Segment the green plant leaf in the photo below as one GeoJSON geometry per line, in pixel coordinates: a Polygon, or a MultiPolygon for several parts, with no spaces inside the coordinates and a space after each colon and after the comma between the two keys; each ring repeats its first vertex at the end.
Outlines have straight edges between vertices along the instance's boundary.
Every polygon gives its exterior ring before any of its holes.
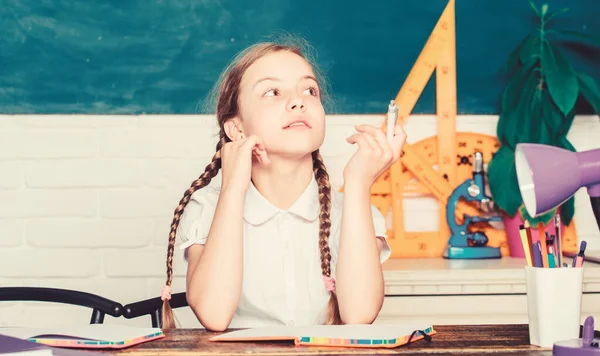
{"type": "Polygon", "coordinates": [[[527,67],[537,64],[537,59],[540,58],[540,35],[529,35],[529,40],[523,46],[520,52],[520,59],[522,64],[527,67]]]}
{"type": "Polygon", "coordinates": [[[501,101],[501,107],[502,111],[506,111],[511,110],[517,107],[520,102],[524,88],[525,84],[532,74],[530,68],[523,66],[518,69],[513,76],[509,81],[503,93],[501,101]]]}
{"type": "Polygon", "coordinates": [[[513,131],[510,126],[514,126],[518,119],[516,113],[513,111],[500,112],[496,130],[496,135],[501,143],[501,144],[506,145],[510,145],[509,141],[514,144],[514,140],[509,139],[510,135],[513,131]]]}
{"type": "Polygon", "coordinates": [[[579,83],[580,93],[592,107],[594,111],[598,114],[600,114],[600,90],[596,84],[592,77],[582,73],[578,73],[577,78],[579,83]]]}
{"type": "MultiPolygon", "coordinates": [[[[529,127],[528,136],[523,136],[519,138],[519,142],[533,142],[545,144],[547,145],[552,144],[552,139],[553,137],[544,118],[544,88],[538,83],[536,83],[535,87],[532,88],[533,94],[528,102],[529,106],[529,118],[520,127],[529,127]]],[[[521,134],[527,131],[522,129],[521,134]]]]}
{"type": "Polygon", "coordinates": [[[564,35],[568,37],[572,37],[585,41],[590,42],[592,45],[600,47],[600,37],[597,37],[589,34],[576,31],[568,30],[557,30],[556,33],[564,35]]]}
{"type": "MultiPolygon", "coordinates": [[[[566,140],[571,127],[574,120],[576,112],[574,108],[568,115],[564,115],[564,116],[560,113],[563,121],[561,125],[557,131],[557,144],[560,144],[561,140],[566,140]]],[[[555,108],[555,112],[559,112],[558,109],[555,108]]]]}
{"type": "Polygon", "coordinates": [[[566,137],[572,125],[576,112],[575,107],[565,116],[555,104],[550,96],[548,89],[543,91],[545,111],[544,117],[554,137],[554,145],[558,145],[560,141],[561,137],[566,137]]]}
{"type": "Polygon", "coordinates": [[[523,219],[524,220],[528,221],[531,226],[533,227],[537,227],[538,223],[541,222],[545,225],[547,225],[553,218],[553,217],[556,213],[556,208],[549,211],[539,216],[535,217],[530,216],[524,205],[521,205],[518,210],[520,214],[523,219]]]}
{"type": "Polygon", "coordinates": [[[550,42],[544,40],[543,49],[543,53],[541,59],[542,70],[551,96],[558,108],[566,115],[575,105],[579,92],[579,86],[575,71],[568,60],[557,47],[553,46],[550,42]]]}
{"type": "Polygon", "coordinates": [[[542,119],[540,124],[538,137],[536,142],[547,145],[553,145],[554,140],[554,136],[551,131],[546,121],[542,119]]]}
{"type": "Polygon", "coordinates": [[[547,90],[542,90],[542,113],[543,121],[545,122],[546,128],[550,136],[550,142],[545,144],[555,145],[558,139],[561,135],[561,128],[564,123],[564,119],[562,114],[558,108],[554,104],[547,90]]]}
{"type": "Polygon", "coordinates": [[[550,21],[553,18],[559,14],[562,13],[569,11],[569,8],[564,8],[555,12],[546,19],[546,23],[550,21]]]}
{"type": "Polygon", "coordinates": [[[560,213],[561,221],[563,224],[568,226],[571,222],[574,216],[575,212],[575,196],[572,196],[560,206],[560,213]]]}
{"type": "Polygon", "coordinates": [[[541,6],[541,16],[544,17],[546,16],[549,6],[547,3],[541,6]]]}
{"type": "Polygon", "coordinates": [[[540,17],[540,13],[538,9],[536,7],[534,3],[530,0],[529,3],[531,7],[537,16],[540,17]]]}
{"type": "Polygon", "coordinates": [[[516,113],[512,111],[500,112],[496,130],[496,135],[503,146],[504,145],[510,145],[508,137],[512,130],[510,130],[511,126],[516,122],[516,113]]]}
{"type": "Polygon", "coordinates": [[[530,141],[535,133],[535,129],[530,124],[531,120],[531,108],[530,104],[535,93],[535,88],[539,80],[538,76],[535,72],[531,71],[521,91],[512,94],[520,96],[518,98],[517,108],[507,112],[512,120],[506,123],[506,127],[504,129],[504,140],[508,146],[514,149],[517,143],[522,142],[530,141]]]}
{"type": "Polygon", "coordinates": [[[502,106],[497,125],[496,133],[499,140],[504,144],[514,147],[515,143],[518,139],[517,133],[519,128],[519,122],[521,119],[523,107],[522,95],[528,88],[527,84],[536,76],[532,67],[528,68],[522,65],[515,73],[508,83],[503,93],[501,105],[502,106]]]}
{"type": "MultiPolygon", "coordinates": [[[[549,114],[545,112],[547,106],[544,99],[543,89],[537,86],[530,105],[531,112],[530,113],[530,125],[532,134],[527,142],[534,142],[548,145],[552,145],[554,140],[554,136],[552,131],[546,120],[547,120],[546,116],[549,114]]],[[[520,141],[524,143],[524,140],[520,141]]]]}
{"type": "Polygon", "coordinates": [[[514,216],[522,202],[518,184],[514,162],[514,151],[508,146],[502,145],[493,156],[488,165],[488,181],[493,199],[498,207],[504,211],[510,216],[514,216]]]}
{"type": "Polygon", "coordinates": [[[526,35],[521,41],[513,51],[510,55],[507,61],[505,70],[508,72],[512,70],[516,65],[520,63],[520,59],[522,52],[524,48],[529,46],[528,43],[532,40],[532,36],[530,35],[526,35]]]}
{"type": "Polygon", "coordinates": [[[572,152],[577,152],[576,149],[566,137],[561,137],[558,141],[557,146],[568,150],[572,152]]]}
{"type": "Polygon", "coordinates": [[[536,78],[534,85],[526,88],[527,92],[531,90],[531,94],[527,97],[525,92],[522,103],[527,105],[527,116],[522,118],[522,121],[520,125],[520,129],[519,142],[539,142],[539,131],[542,118],[541,106],[542,98],[542,94],[537,85],[539,80],[536,78]]]}

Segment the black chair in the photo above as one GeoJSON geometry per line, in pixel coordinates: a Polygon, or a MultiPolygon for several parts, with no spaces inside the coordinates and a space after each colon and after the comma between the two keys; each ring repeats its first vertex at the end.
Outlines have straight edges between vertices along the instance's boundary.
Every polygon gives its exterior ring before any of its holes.
{"type": "Polygon", "coordinates": [[[60,303],[87,307],[93,309],[90,324],[102,324],[106,314],[117,318],[121,316],[123,312],[123,306],[119,303],[97,295],[89,293],[72,290],[40,287],[0,287],[0,301],[35,301],[60,303]]]}
{"type": "MultiPolygon", "coordinates": [[[[162,328],[162,308],[163,302],[160,297],[156,297],[124,305],[123,308],[123,316],[127,319],[137,318],[141,316],[150,315],[151,319],[152,327],[157,328],[162,328]]],[[[174,309],[188,306],[185,292],[172,294],[170,302],[171,309],[174,309]]]]}

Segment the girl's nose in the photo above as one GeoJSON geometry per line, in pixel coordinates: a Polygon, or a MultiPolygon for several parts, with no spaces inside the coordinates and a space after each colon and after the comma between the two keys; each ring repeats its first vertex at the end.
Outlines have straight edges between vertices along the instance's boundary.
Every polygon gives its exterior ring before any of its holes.
{"type": "Polygon", "coordinates": [[[288,109],[289,111],[296,110],[305,111],[306,108],[304,103],[301,97],[297,96],[298,97],[291,98],[289,101],[288,105],[288,109]]]}

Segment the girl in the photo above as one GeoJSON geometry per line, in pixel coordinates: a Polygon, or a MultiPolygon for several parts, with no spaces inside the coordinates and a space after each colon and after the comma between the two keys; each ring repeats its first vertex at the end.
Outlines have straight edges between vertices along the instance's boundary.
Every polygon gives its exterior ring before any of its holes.
{"type": "Polygon", "coordinates": [[[383,215],[370,203],[370,189],[377,177],[399,158],[406,136],[401,126],[396,126],[394,139],[390,144],[381,129],[368,125],[360,125],[346,141],[359,147],[344,169],[344,197],[331,189],[327,172],[319,151],[325,135],[325,113],[323,107],[323,81],[300,46],[264,43],[252,46],[238,55],[219,80],[216,114],[220,130],[216,153],[204,172],[185,193],[174,213],[168,244],[166,285],[163,289],[163,328],[174,328],[173,315],[170,305],[173,254],[176,236],[182,239],[187,259],[186,295],[188,303],[202,325],[208,330],[222,331],[230,327],[253,327],[269,325],[296,325],[358,323],[372,323],[379,313],[384,297],[384,285],[381,265],[390,255],[383,215]],[[220,170],[222,175],[220,187],[207,186],[220,170]]]}

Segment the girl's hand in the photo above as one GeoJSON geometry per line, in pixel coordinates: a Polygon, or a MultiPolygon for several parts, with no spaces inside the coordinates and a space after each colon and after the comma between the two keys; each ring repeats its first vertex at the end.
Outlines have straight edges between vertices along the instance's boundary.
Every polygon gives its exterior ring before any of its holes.
{"type": "Polygon", "coordinates": [[[260,164],[269,165],[270,161],[261,139],[254,135],[227,143],[221,148],[222,190],[236,190],[244,195],[250,186],[251,176],[251,170],[254,156],[260,164]]]}
{"type": "Polygon", "coordinates": [[[344,183],[351,181],[362,186],[370,188],[380,174],[386,170],[395,162],[399,159],[403,147],[407,136],[401,125],[397,124],[395,128],[394,136],[391,143],[389,143],[385,134],[381,129],[371,125],[356,125],[357,133],[347,138],[347,142],[353,144],[357,143],[359,147],[356,153],[351,157],[344,170],[344,183]]]}

